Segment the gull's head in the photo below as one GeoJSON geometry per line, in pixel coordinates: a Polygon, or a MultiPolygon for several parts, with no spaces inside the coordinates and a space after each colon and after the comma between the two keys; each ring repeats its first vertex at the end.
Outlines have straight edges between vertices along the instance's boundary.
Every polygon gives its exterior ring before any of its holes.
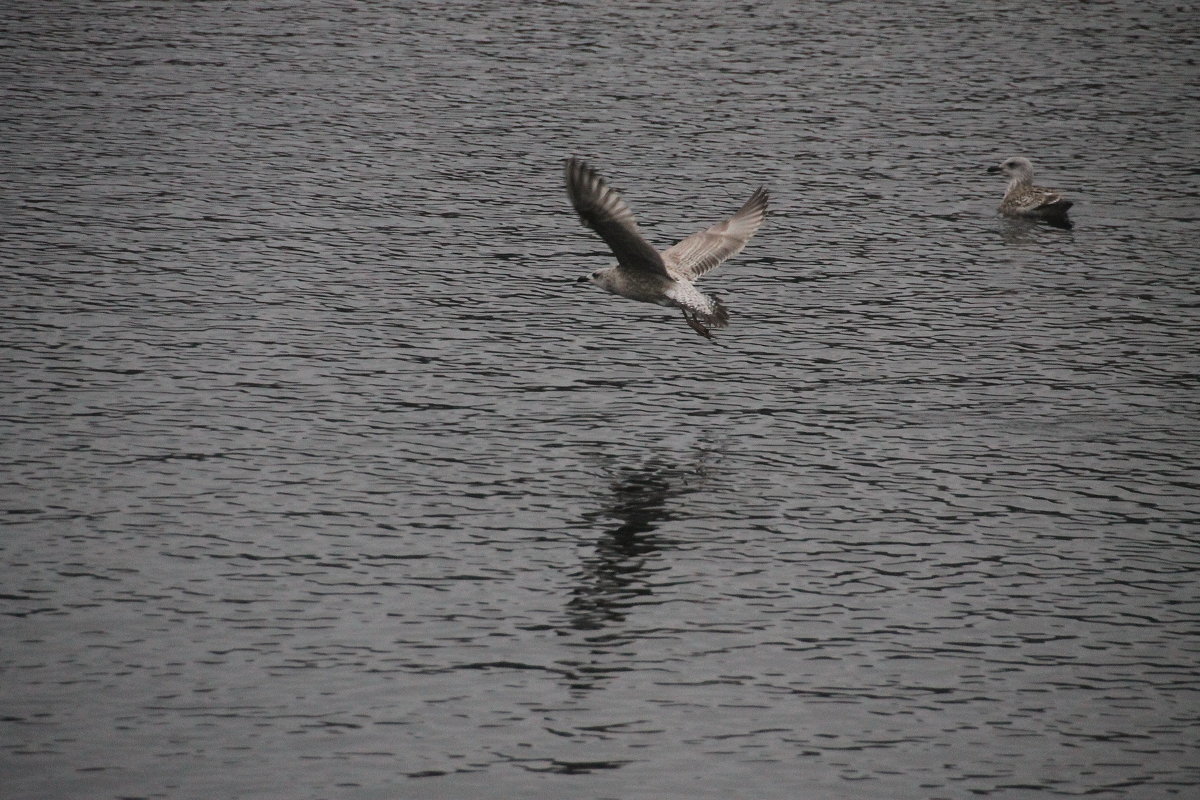
{"type": "Polygon", "coordinates": [[[578,277],[575,283],[589,283],[598,284],[602,283],[604,270],[597,270],[587,275],[578,277]]]}
{"type": "Polygon", "coordinates": [[[1028,159],[1021,157],[1011,157],[996,165],[987,168],[988,173],[1001,173],[1011,180],[1022,182],[1032,181],[1033,175],[1033,165],[1028,159]]]}

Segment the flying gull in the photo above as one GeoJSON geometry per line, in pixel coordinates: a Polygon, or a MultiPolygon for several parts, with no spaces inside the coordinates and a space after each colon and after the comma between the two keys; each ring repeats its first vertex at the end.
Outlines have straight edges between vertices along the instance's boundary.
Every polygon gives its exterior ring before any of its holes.
{"type": "Polygon", "coordinates": [[[1042,219],[1061,226],[1070,227],[1066,211],[1074,204],[1057,191],[1033,185],[1033,165],[1028,159],[1021,157],[1012,157],[995,166],[988,167],[988,173],[1003,173],[1009,180],[1006,192],[998,210],[1003,214],[1009,216],[1042,219]]]}
{"type": "Polygon", "coordinates": [[[578,278],[579,282],[590,282],[611,293],[637,301],[679,308],[689,326],[703,337],[712,338],[709,328],[722,328],[728,326],[729,310],[716,298],[699,291],[693,282],[739,252],[765,220],[769,192],[760,187],[734,215],[684,239],[661,253],[644,238],[631,211],[619,195],[585,161],[569,157],[565,169],[568,194],[583,223],[599,235],[617,257],[618,265],[578,278]]]}

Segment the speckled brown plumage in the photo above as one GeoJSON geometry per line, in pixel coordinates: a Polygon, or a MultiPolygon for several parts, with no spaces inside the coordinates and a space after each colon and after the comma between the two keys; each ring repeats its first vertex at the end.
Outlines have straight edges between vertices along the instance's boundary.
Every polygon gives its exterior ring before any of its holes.
{"type": "Polygon", "coordinates": [[[1007,189],[999,208],[1000,213],[1008,216],[1045,219],[1051,221],[1069,224],[1066,211],[1074,204],[1057,191],[1033,185],[1033,165],[1028,159],[1021,157],[1011,157],[999,164],[988,168],[988,173],[1002,173],[1009,178],[1007,189]]]}

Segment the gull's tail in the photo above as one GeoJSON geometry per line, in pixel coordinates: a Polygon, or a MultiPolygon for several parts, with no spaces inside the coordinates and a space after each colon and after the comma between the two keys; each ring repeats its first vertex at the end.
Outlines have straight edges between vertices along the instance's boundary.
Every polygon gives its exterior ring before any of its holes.
{"type": "Polygon", "coordinates": [[[726,328],[729,323],[729,313],[727,307],[715,296],[700,293],[693,287],[689,286],[681,291],[667,292],[682,311],[685,321],[696,332],[708,339],[713,338],[709,328],[726,328]]]}
{"type": "Polygon", "coordinates": [[[708,302],[708,307],[705,311],[698,315],[707,325],[717,328],[723,328],[728,327],[729,321],[729,312],[727,307],[715,296],[706,294],[701,296],[708,302]]]}

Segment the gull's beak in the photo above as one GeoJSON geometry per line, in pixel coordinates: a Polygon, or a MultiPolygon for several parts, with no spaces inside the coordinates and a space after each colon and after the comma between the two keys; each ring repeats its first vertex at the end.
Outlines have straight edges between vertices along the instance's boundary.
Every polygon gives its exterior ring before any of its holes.
{"type": "Polygon", "coordinates": [[[1002,171],[1002,167],[998,165],[989,166],[986,170],[989,173],[997,173],[1002,171]]]}
{"type": "Polygon", "coordinates": [[[586,276],[583,276],[576,278],[574,282],[579,283],[583,283],[588,281],[588,277],[586,276]]]}

